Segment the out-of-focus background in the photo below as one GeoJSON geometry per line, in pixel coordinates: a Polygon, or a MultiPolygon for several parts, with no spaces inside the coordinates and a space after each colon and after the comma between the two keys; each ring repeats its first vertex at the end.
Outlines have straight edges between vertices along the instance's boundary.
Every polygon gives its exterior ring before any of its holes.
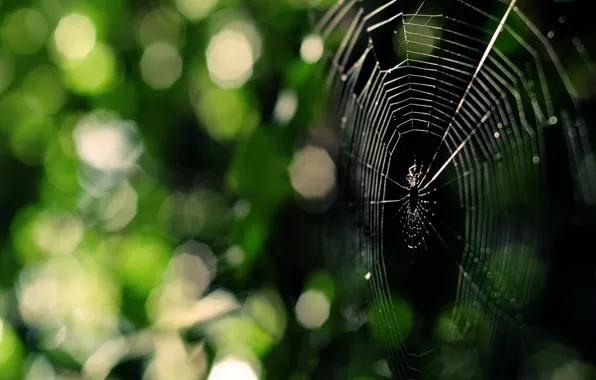
{"type": "MultiPolygon", "coordinates": [[[[366,308],[340,307],[344,299],[364,298],[363,289],[346,287],[341,273],[322,254],[320,240],[325,220],[322,212],[332,207],[338,188],[333,152],[337,138],[325,128],[326,71],[322,38],[313,34],[314,16],[337,3],[329,0],[0,0],[0,380],[142,379],[146,380],[367,379],[391,378],[391,372],[377,343],[384,338],[367,324],[366,308]]],[[[581,379],[575,366],[565,373],[550,370],[548,380],[581,379]]],[[[532,362],[539,367],[558,355],[556,350],[532,362]]]]}
{"type": "Polygon", "coordinates": [[[320,352],[333,334],[330,309],[334,298],[333,281],[306,249],[301,257],[281,258],[296,263],[294,279],[281,275],[270,257],[264,256],[280,205],[317,198],[316,207],[334,191],[334,164],[322,148],[296,149],[295,142],[320,117],[322,89],[318,62],[323,50],[320,38],[310,37],[309,1],[166,0],[162,1],[92,0],[2,0],[0,10],[0,379],[205,379],[310,378],[320,352]],[[308,332],[328,322],[329,327],[308,332]]]}

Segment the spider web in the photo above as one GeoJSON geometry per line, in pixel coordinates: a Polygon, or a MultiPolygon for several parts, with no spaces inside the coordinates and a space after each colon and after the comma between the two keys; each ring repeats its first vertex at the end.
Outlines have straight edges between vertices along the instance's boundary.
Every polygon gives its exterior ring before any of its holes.
{"type": "MultiPolygon", "coordinates": [[[[448,370],[441,362],[446,350],[428,332],[437,330],[437,320],[448,332],[442,339],[466,347],[468,355],[490,357],[501,364],[515,354],[519,334],[531,324],[551,257],[548,248],[549,225],[557,206],[556,195],[569,192],[573,205],[594,205],[596,201],[596,168],[582,106],[583,95],[571,78],[571,73],[557,53],[560,42],[551,31],[546,34],[523,13],[516,1],[375,1],[339,0],[319,18],[316,30],[327,46],[332,112],[342,138],[338,162],[342,204],[354,220],[337,251],[348,250],[358,261],[358,277],[370,287],[374,315],[387,342],[393,378],[405,379],[449,377],[448,370]],[[414,321],[403,320],[398,299],[407,299],[415,311],[414,321]]],[[[572,51],[586,67],[593,67],[580,40],[574,38],[572,51]]]]}

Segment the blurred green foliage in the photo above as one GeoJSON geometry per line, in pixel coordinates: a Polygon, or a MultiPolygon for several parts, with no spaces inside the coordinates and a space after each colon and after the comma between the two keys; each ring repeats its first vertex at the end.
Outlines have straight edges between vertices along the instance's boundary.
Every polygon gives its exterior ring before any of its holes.
{"type": "MultiPolygon", "coordinates": [[[[341,324],[334,309],[338,290],[332,276],[315,265],[290,285],[278,274],[267,252],[281,210],[294,203],[297,193],[291,186],[289,168],[301,137],[321,120],[325,96],[321,64],[300,59],[301,40],[311,33],[310,1],[165,0],[133,1],[4,0],[0,2],[0,200],[3,234],[0,263],[0,379],[193,379],[312,378],[318,355],[341,324]],[[322,309],[331,309],[331,315],[296,308],[297,297],[306,290],[321,292],[322,309]],[[295,314],[322,322],[321,329],[301,325],[295,314]]],[[[372,361],[366,357],[353,377],[372,374],[372,361]]],[[[347,361],[336,357],[331,365],[341,368],[347,361]]],[[[323,10],[334,1],[322,1],[316,6],[323,10]]]]}

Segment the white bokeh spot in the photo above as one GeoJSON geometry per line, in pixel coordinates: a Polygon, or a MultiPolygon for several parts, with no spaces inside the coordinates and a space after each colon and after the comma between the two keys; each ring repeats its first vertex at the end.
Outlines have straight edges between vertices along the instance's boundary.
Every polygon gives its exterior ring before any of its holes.
{"type": "Polygon", "coordinates": [[[300,51],[301,56],[304,61],[308,63],[316,63],[322,56],[324,48],[323,41],[321,37],[313,34],[308,36],[303,40],[300,51]]]}
{"type": "Polygon", "coordinates": [[[72,13],[63,17],[59,22],[54,34],[55,43],[58,51],[67,59],[83,59],[89,54],[95,45],[96,41],[96,30],[91,20],[85,15],[77,13],[72,13]]]}
{"type": "Polygon", "coordinates": [[[222,88],[229,89],[242,87],[252,76],[255,57],[252,46],[246,36],[241,32],[231,29],[224,29],[215,35],[211,40],[206,51],[207,64],[210,76],[215,83],[222,88]]]}
{"type": "Polygon", "coordinates": [[[274,110],[274,117],[276,121],[280,123],[285,124],[292,120],[297,110],[298,106],[298,99],[295,92],[291,90],[285,90],[281,92],[277,100],[274,110]]]}
{"type": "Polygon", "coordinates": [[[311,329],[316,329],[320,327],[328,320],[330,313],[330,302],[323,292],[316,290],[306,290],[299,298],[296,304],[295,310],[297,319],[300,324],[306,328],[311,329]]]}
{"type": "Polygon", "coordinates": [[[327,152],[323,149],[312,145],[309,145],[297,152],[294,157],[288,168],[289,172],[291,185],[298,194],[307,199],[318,199],[326,197],[332,192],[335,187],[336,181],[336,168],[334,163],[327,152]]]}
{"type": "Polygon", "coordinates": [[[215,363],[212,368],[207,380],[258,380],[258,376],[250,365],[249,363],[232,357],[229,357],[215,363]]]}

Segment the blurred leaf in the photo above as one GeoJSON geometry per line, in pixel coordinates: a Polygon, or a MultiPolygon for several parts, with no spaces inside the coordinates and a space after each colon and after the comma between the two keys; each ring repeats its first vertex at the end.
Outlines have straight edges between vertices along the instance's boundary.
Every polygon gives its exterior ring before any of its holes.
{"type": "Polygon", "coordinates": [[[7,379],[16,379],[20,377],[24,353],[22,344],[12,328],[8,323],[0,319],[0,378],[7,379]]]}
{"type": "Polygon", "coordinates": [[[247,199],[253,207],[274,208],[280,202],[289,197],[292,193],[287,169],[291,159],[291,154],[285,149],[280,131],[269,128],[259,128],[239,146],[228,173],[228,182],[234,192],[247,199]]]}
{"type": "MultiPolygon", "coordinates": [[[[268,237],[269,231],[270,216],[267,214],[262,214],[255,212],[251,212],[247,217],[233,226],[230,235],[231,238],[234,243],[242,247],[244,257],[249,263],[255,260],[261,252],[262,249],[268,237]]],[[[248,267],[243,268],[248,269],[248,267]]]]}
{"type": "Polygon", "coordinates": [[[306,289],[317,290],[322,291],[325,295],[331,304],[335,299],[335,284],[334,280],[328,272],[324,271],[318,271],[310,276],[306,283],[306,289]]]}
{"type": "Polygon", "coordinates": [[[284,335],[287,323],[286,311],[282,300],[276,289],[270,289],[258,293],[247,298],[245,305],[245,309],[250,316],[266,331],[270,333],[276,340],[280,340],[284,335]]]}
{"type": "Polygon", "coordinates": [[[96,95],[105,93],[113,89],[119,74],[118,62],[115,53],[108,45],[97,43],[91,51],[84,58],[76,60],[66,60],[62,62],[62,66],[65,82],[73,92],[84,95],[96,95]]]}
{"type": "Polygon", "coordinates": [[[196,107],[196,111],[209,135],[216,140],[221,141],[227,141],[232,140],[239,136],[250,134],[255,129],[259,122],[259,115],[257,110],[246,95],[240,90],[225,90],[213,86],[200,94],[196,107]]]}
{"type": "Polygon", "coordinates": [[[124,284],[128,287],[136,294],[144,298],[148,296],[152,289],[156,288],[162,281],[162,274],[166,267],[171,256],[172,249],[168,243],[159,237],[148,232],[138,232],[125,240],[118,253],[119,268],[124,284]]]}
{"type": "Polygon", "coordinates": [[[249,350],[258,356],[263,356],[272,348],[274,341],[270,334],[265,331],[249,318],[243,317],[228,317],[220,321],[216,322],[208,328],[211,339],[219,351],[249,350]]]}

